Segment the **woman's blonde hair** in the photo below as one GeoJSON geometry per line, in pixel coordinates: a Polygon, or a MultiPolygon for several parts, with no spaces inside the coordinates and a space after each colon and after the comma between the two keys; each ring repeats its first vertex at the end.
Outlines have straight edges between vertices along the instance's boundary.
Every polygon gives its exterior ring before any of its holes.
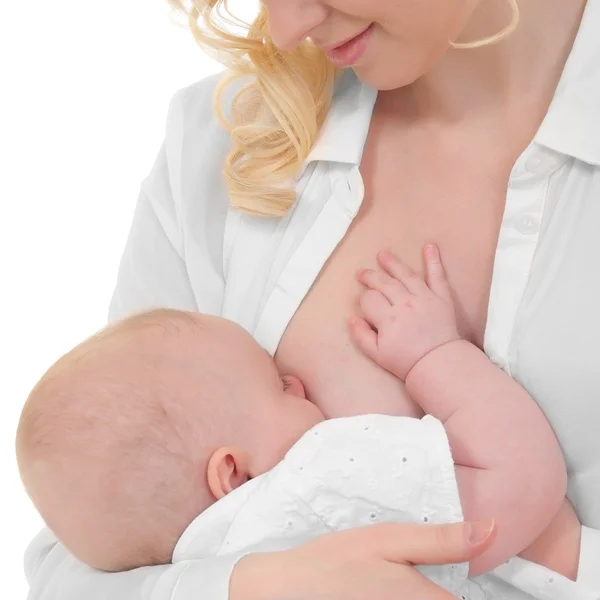
{"type": "MultiPolygon", "coordinates": [[[[331,104],[335,81],[340,73],[319,49],[307,40],[292,51],[281,51],[274,44],[269,35],[267,10],[263,5],[253,23],[247,24],[234,17],[228,9],[228,0],[189,0],[192,6],[187,6],[180,0],[167,0],[173,12],[186,15],[187,25],[198,44],[229,69],[215,91],[214,106],[219,121],[232,135],[232,148],[225,162],[224,175],[232,206],[246,213],[264,216],[279,217],[285,215],[297,198],[291,182],[312,149],[331,104]],[[222,97],[225,87],[233,81],[247,76],[250,80],[234,97],[229,117],[223,111],[222,97]],[[239,36],[231,31],[237,29],[241,30],[239,36]]],[[[475,42],[450,44],[456,49],[474,48],[499,42],[514,32],[519,20],[518,0],[508,0],[512,11],[512,19],[508,26],[496,35],[475,42]]]]}

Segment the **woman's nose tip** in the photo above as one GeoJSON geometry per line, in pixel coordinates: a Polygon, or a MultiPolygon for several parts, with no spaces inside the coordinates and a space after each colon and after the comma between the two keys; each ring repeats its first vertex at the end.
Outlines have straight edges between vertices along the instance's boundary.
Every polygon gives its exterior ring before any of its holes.
{"type": "Polygon", "coordinates": [[[273,0],[267,9],[269,30],[270,36],[273,42],[280,50],[287,51],[293,50],[307,38],[323,21],[326,15],[322,7],[316,2],[307,7],[305,2],[294,7],[290,6],[290,2],[281,2],[281,0],[273,0]]]}

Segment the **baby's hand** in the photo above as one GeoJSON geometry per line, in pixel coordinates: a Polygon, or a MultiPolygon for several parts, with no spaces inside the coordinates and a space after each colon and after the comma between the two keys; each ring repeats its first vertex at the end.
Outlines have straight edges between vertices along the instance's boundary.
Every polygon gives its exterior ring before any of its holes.
{"type": "Polygon", "coordinates": [[[351,333],[358,347],[374,361],[404,381],[415,364],[433,350],[450,342],[460,339],[450,290],[437,247],[427,246],[424,252],[426,272],[425,281],[411,269],[388,252],[382,252],[377,259],[385,273],[366,269],[358,272],[357,278],[367,289],[360,298],[360,305],[365,318],[355,317],[350,318],[351,333]]]}

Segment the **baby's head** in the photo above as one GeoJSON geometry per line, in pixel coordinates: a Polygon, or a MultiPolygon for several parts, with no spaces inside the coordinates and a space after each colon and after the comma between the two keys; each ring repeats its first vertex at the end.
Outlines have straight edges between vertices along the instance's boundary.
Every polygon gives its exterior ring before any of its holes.
{"type": "Polygon", "coordinates": [[[23,483],[44,520],[65,546],[83,562],[100,569],[117,570],[170,562],[175,543],[191,521],[216,500],[248,480],[271,469],[306,431],[323,419],[321,412],[305,398],[301,383],[292,377],[283,383],[270,356],[240,327],[221,318],[165,309],[136,315],[110,326],[75,348],[50,368],[31,393],[24,408],[17,435],[17,456],[23,483]]]}

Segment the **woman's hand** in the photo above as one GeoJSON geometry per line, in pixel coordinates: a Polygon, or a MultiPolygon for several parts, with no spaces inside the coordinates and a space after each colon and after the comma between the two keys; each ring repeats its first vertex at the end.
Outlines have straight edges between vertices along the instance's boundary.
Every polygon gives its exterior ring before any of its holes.
{"type": "Polygon", "coordinates": [[[447,564],[467,562],[483,552],[490,545],[495,533],[495,525],[492,520],[473,523],[460,523],[444,525],[425,525],[386,523],[324,535],[293,549],[280,552],[248,555],[239,562],[232,573],[229,600],[412,600],[416,598],[431,600],[453,600],[454,596],[431,582],[414,568],[413,564],[447,564]]]}

